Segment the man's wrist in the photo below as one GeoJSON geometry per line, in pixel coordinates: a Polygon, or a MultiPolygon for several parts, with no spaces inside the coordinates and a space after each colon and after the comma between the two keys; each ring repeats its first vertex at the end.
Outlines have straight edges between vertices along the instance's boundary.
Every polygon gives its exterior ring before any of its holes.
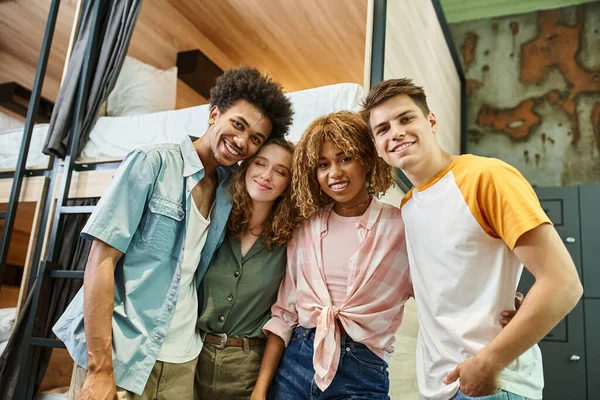
{"type": "Polygon", "coordinates": [[[496,351],[488,346],[481,350],[476,356],[486,367],[491,373],[499,374],[510,362],[503,359],[502,353],[496,351]]]}
{"type": "Polygon", "coordinates": [[[112,360],[112,353],[110,359],[105,358],[102,362],[98,359],[101,357],[95,357],[88,354],[88,374],[108,374],[112,375],[114,373],[113,369],[112,360]]]}

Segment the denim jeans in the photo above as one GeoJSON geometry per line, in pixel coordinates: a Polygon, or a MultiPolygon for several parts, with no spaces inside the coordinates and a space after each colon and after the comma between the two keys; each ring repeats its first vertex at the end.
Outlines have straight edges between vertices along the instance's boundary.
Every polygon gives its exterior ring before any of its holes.
{"type": "Polygon", "coordinates": [[[314,382],[313,349],[315,330],[299,327],[294,330],[289,344],[285,350],[269,391],[269,400],[315,400],[338,399],[354,400],[358,399],[389,400],[389,379],[387,370],[388,366],[386,362],[380,358],[365,346],[344,335],[341,339],[341,352],[339,365],[335,376],[329,387],[325,391],[321,391],[314,382]]]}
{"type": "Polygon", "coordinates": [[[515,394],[502,390],[490,395],[473,397],[465,394],[459,390],[455,396],[450,400],[470,400],[474,399],[479,400],[529,400],[528,398],[515,394]]]}

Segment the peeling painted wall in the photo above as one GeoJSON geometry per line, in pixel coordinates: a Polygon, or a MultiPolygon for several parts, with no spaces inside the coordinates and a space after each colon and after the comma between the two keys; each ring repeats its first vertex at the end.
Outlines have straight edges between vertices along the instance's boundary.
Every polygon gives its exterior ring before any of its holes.
{"type": "Polygon", "coordinates": [[[465,22],[449,25],[461,57],[467,80],[468,106],[468,140],[467,149],[469,153],[499,158],[518,168],[532,184],[542,186],[557,186],[600,182],[600,2],[499,18],[465,22]]]}

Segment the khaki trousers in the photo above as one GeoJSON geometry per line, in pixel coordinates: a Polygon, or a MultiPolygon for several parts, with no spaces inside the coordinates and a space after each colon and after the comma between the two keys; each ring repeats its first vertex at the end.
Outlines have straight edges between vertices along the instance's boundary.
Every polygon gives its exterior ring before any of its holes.
{"type": "MultiPolygon", "coordinates": [[[[188,362],[179,364],[157,361],[154,366],[142,395],[138,395],[121,388],[117,386],[117,400],[179,400],[194,399],[194,377],[198,358],[188,362]]],[[[79,400],[81,390],[87,376],[87,370],[83,368],[75,363],[68,396],[68,400],[79,400]]]]}
{"type": "Polygon", "coordinates": [[[197,399],[202,400],[226,400],[249,399],[255,386],[264,352],[264,346],[250,347],[246,342],[244,347],[229,347],[219,350],[206,342],[198,359],[195,384],[197,399]]]}

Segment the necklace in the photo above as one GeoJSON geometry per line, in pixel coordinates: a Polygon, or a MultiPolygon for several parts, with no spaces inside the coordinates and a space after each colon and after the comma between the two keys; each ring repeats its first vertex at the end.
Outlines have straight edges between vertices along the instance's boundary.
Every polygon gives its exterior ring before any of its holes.
{"type": "Polygon", "coordinates": [[[360,204],[353,206],[345,207],[339,206],[341,205],[336,204],[336,207],[341,210],[347,210],[359,208],[363,206],[371,201],[371,197],[369,197],[366,201],[360,204]]]}

